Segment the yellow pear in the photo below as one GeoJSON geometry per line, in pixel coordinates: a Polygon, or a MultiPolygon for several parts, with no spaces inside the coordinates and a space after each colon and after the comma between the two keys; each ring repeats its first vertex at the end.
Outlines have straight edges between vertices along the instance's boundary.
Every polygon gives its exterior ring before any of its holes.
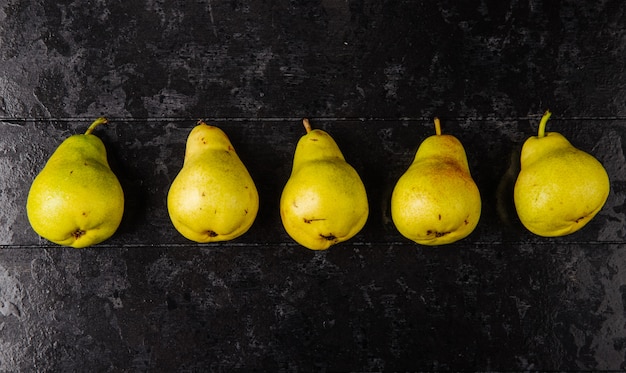
{"type": "Polygon", "coordinates": [[[292,172],[283,190],[280,201],[280,214],[285,230],[294,240],[303,246],[313,250],[324,250],[335,244],[348,240],[358,233],[364,226],[369,213],[368,201],[365,188],[356,170],[346,162],[342,153],[333,138],[326,132],[318,129],[312,130],[309,121],[305,118],[304,123],[307,134],[301,137],[295,151],[292,172]]]}
{"type": "Polygon", "coordinates": [[[187,140],[183,166],[171,185],[167,197],[168,212],[174,226],[182,235],[190,240],[201,243],[232,240],[247,232],[255,220],[259,206],[259,196],[255,185],[246,167],[240,159],[226,134],[220,129],[200,121],[191,131],[187,140]]]}
{"type": "Polygon", "coordinates": [[[391,213],[393,222],[400,233],[407,238],[423,245],[440,245],[452,243],[468,236],[475,228],[479,220],[481,212],[481,198],[478,188],[471,176],[465,151],[459,140],[454,136],[441,134],[440,121],[435,117],[435,126],[436,134],[425,139],[419,147],[412,163],[406,172],[400,177],[393,190],[391,200],[391,213]]]}
{"type": "Polygon", "coordinates": [[[82,248],[102,242],[114,234],[122,219],[124,207],[124,197],[122,188],[117,178],[110,168],[107,159],[105,146],[99,138],[92,134],[95,127],[108,121],[104,118],[98,118],[92,123],[84,134],[73,135],[63,141],[51,156],[44,167],[34,180],[28,194],[26,208],[29,221],[33,229],[41,236],[55,243],[76,248],[82,248]]]}
{"type": "Polygon", "coordinates": [[[554,132],[545,132],[546,123],[551,115],[550,111],[546,111],[539,125],[538,136],[529,137],[523,145],[520,157],[521,168],[514,187],[514,203],[521,222],[530,231],[540,236],[553,237],[566,235],[577,231],[585,225],[601,210],[609,195],[610,185],[608,174],[600,162],[589,154],[576,148],[561,134],[554,132]]]}

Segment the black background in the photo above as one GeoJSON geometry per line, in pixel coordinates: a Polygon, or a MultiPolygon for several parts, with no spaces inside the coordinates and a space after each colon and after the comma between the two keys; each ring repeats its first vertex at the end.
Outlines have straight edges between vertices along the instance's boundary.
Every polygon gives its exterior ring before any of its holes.
{"type": "Polygon", "coordinates": [[[625,158],[622,145],[626,131],[626,5],[620,0],[594,2],[517,0],[451,1],[266,0],[198,1],[86,1],[0,0],[0,371],[250,371],[554,370],[623,369],[626,356],[625,158]],[[95,131],[107,147],[110,163],[125,188],[125,217],[117,233],[103,244],[80,250],[60,247],[38,237],[29,226],[24,207],[30,183],[59,143],[104,114],[111,122],[95,131]],[[182,164],[186,137],[199,118],[224,129],[256,182],[261,198],[259,215],[249,233],[231,242],[199,245],[184,239],[171,225],[165,203],[167,191],[182,164]],[[545,109],[554,111],[547,130],[562,133],[577,147],[594,155],[605,165],[611,179],[611,194],[602,211],[582,230],[569,236],[548,239],[534,236],[521,226],[512,207],[511,191],[518,169],[520,144],[534,133],[545,109]],[[351,240],[319,253],[305,249],[288,238],[277,213],[281,190],[289,176],[295,144],[304,133],[302,117],[330,133],[366,183],[371,213],[365,228],[351,240]],[[473,176],[482,194],[483,212],[477,228],[467,239],[442,247],[422,247],[400,236],[391,222],[388,203],[393,185],[410,163],[419,143],[434,132],[432,117],[440,116],[444,132],[454,135],[464,143],[473,176]]]}

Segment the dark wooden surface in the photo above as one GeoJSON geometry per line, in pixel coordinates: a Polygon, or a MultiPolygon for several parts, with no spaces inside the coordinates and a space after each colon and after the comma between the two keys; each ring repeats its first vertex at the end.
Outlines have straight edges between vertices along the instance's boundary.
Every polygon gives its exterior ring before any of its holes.
{"type": "Polygon", "coordinates": [[[0,0],[0,371],[393,371],[416,370],[601,370],[626,368],[626,211],[624,139],[626,135],[626,5],[620,1],[540,1],[490,0],[481,2],[324,0],[318,1],[24,1],[0,0]],[[127,201],[122,226],[106,243],[82,250],[58,247],[38,237],[28,225],[24,206],[30,184],[58,143],[104,114],[112,123],[95,131],[107,145],[110,161],[123,186],[127,201]],[[165,200],[169,185],[181,167],[186,136],[199,117],[224,129],[256,182],[261,200],[259,215],[249,233],[229,243],[198,245],[179,236],[168,219],[165,200]],[[611,179],[611,193],[603,210],[583,230],[566,237],[547,239],[531,235],[517,221],[511,198],[521,143],[536,132],[539,116],[548,108],[555,113],[548,126],[603,162],[611,179]],[[278,211],[280,192],[289,175],[296,141],[304,133],[300,121],[304,117],[331,133],[366,184],[371,212],[365,228],[353,239],[323,252],[312,252],[294,243],[283,230],[278,211]],[[483,197],[483,212],[478,227],[466,240],[436,249],[413,244],[398,234],[390,220],[388,205],[392,186],[411,161],[418,144],[433,131],[432,116],[441,117],[444,131],[456,135],[464,143],[472,172],[483,197]]]}

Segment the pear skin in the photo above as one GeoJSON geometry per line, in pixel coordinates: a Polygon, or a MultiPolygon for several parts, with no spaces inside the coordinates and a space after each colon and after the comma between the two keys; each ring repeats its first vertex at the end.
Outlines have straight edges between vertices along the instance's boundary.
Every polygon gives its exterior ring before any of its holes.
{"type": "Polygon", "coordinates": [[[255,220],[259,207],[259,197],[257,189],[249,172],[239,157],[226,134],[220,128],[201,122],[191,130],[187,140],[183,166],[171,185],[167,197],[168,212],[175,229],[188,239],[200,243],[224,241],[235,239],[247,232],[255,220]]]}
{"type": "Polygon", "coordinates": [[[34,180],[28,194],[26,208],[29,221],[35,232],[48,240],[61,245],[82,248],[100,243],[113,235],[121,222],[124,208],[124,197],[122,188],[117,178],[110,168],[107,159],[105,146],[100,139],[91,133],[96,126],[107,122],[105,118],[99,118],[91,124],[86,133],[71,136],[62,142],[49,159],[44,167],[34,180]]]}
{"type": "Polygon", "coordinates": [[[608,175],[602,164],[590,154],[576,148],[561,134],[554,132],[545,132],[546,124],[551,114],[547,110],[540,123],[538,134],[527,139],[522,148],[520,160],[521,168],[514,187],[514,201],[518,216],[523,225],[534,234],[546,237],[556,237],[573,233],[581,229],[602,209],[609,195],[610,183],[608,175]]]}
{"type": "Polygon", "coordinates": [[[405,237],[419,244],[433,246],[453,243],[468,236],[477,226],[481,212],[481,197],[477,186],[471,176],[465,151],[459,140],[451,135],[442,135],[439,120],[435,118],[436,134],[425,139],[420,145],[412,163],[404,174],[400,177],[393,190],[391,200],[391,213],[393,222],[400,233],[405,237]]]}
{"type": "Polygon", "coordinates": [[[280,213],[283,225],[288,234],[301,245],[312,250],[324,250],[335,244],[348,240],[357,234],[365,225],[369,212],[368,202],[365,188],[356,170],[346,162],[342,153],[333,138],[326,132],[318,129],[312,130],[309,122],[305,118],[304,123],[307,134],[301,137],[296,147],[291,175],[282,192],[280,202],[280,213]]]}

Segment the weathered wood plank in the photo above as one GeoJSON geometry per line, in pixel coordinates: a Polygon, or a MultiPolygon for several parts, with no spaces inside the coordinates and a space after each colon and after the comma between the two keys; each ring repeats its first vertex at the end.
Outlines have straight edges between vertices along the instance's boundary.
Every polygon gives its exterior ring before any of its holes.
{"type": "Polygon", "coordinates": [[[489,1],[478,4],[454,4],[447,2],[283,1],[273,2],[227,1],[165,2],[76,4],[64,2],[32,1],[5,4],[0,29],[0,90],[3,100],[0,116],[11,118],[58,118],[107,115],[119,117],[146,118],[167,116],[270,117],[316,116],[337,117],[386,117],[477,116],[516,117],[536,114],[548,108],[568,116],[626,116],[626,101],[622,92],[626,79],[621,63],[625,48],[622,6],[611,1],[587,6],[572,0],[549,4],[489,1]]]}

